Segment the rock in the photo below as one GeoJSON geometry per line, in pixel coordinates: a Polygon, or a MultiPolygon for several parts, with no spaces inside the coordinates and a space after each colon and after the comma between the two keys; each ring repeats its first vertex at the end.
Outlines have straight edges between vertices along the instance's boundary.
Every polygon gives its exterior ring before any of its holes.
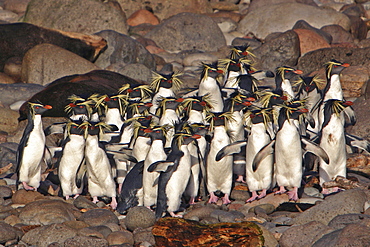
{"type": "Polygon", "coordinates": [[[307,53],[301,57],[299,59],[297,67],[302,70],[306,73],[311,73],[320,69],[324,67],[324,64],[334,58],[336,60],[349,63],[352,66],[362,66],[366,68],[370,67],[367,56],[370,56],[370,47],[364,48],[356,48],[336,47],[328,48],[320,49],[313,51],[307,53]]]}
{"type": "MultiPolygon", "coordinates": [[[[354,102],[353,106],[352,106],[356,114],[357,121],[355,126],[351,126],[347,128],[347,132],[365,139],[368,140],[370,139],[370,120],[368,115],[367,114],[368,105],[370,104],[370,99],[368,98],[361,97],[354,102]]],[[[370,167],[368,167],[366,162],[366,166],[358,167],[357,169],[370,172],[370,167]]]]}
{"type": "Polygon", "coordinates": [[[259,200],[256,200],[252,202],[245,204],[248,205],[250,207],[252,207],[263,204],[268,204],[272,205],[276,208],[281,204],[287,202],[289,202],[288,195],[284,194],[278,195],[274,195],[272,192],[265,197],[259,200]]]}
{"type": "Polygon", "coordinates": [[[370,72],[369,68],[367,68],[363,66],[351,66],[342,71],[340,79],[341,79],[341,83],[343,91],[344,97],[348,99],[349,98],[357,98],[363,95],[367,86],[367,84],[369,80],[370,72]]]}
{"type": "Polygon", "coordinates": [[[125,224],[128,230],[133,231],[138,227],[145,228],[153,226],[155,222],[155,214],[149,209],[145,207],[141,206],[135,206],[137,207],[130,208],[127,213],[125,220],[125,224]]]}
{"type": "Polygon", "coordinates": [[[242,244],[245,246],[257,246],[263,244],[262,232],[258,226],[252,222],[230,223],[222,223],[206,225],[203,225],[193,221],[188,221],[184,219],[168,218],[162,218],[157,221],[152,230],[157,245],[170,247],[173,246],[197,246],[201,245],[210,246],[220,246],[224,245],[229,246],[239,246],[242,244]]]}
{"type": "Polygon", "coordinates": [[[151,12],[145,9],[141,9],[136,11],[127,18],[127,24],[131,26],[135,26],[146,23],[149,24],[154,25],[158,25],[159,23],[159,19],[151,12]]]}
{"type": "Polygon", "coordinates": [[[149,9],[153,11],[153,14],[157,16],[160,20],[164,20],[170,17],[179,13],[186,12],[196,13],[200,14],[207,13],[212,13],[212,8],[210,2],[206,1],[198,0],[187,0],[189,1],[173,0],[164,1],[160,0],[153,0],[149,2],[145,0],[118,0],[118,1],[122,7],[124,12],[129,16],[136,11],[140,9],[149,9]]]}
{"type": "Polygon", "coordinates": [[[235,46],[239,46],[246,45],[248,44],[253,50],[259,48],[262,44],[262,42],[257,40],[258,39],[254,39],[246,37],[244,38],[245,37],[239,38],[241,37],[237,38],[236,38],[233,40],[231,45],[235,46]]]}
{"type": "Polygon", "coordinates": [[[136,228],[133,232],[134,238],[134,242],[137,243],[142,243],[143,246],[143,243],[149,243],[150,245],[154,245],[156,244],[154,236],[152,233],[152,227],[149,227],[144,229],[142,228],[136,228]]]}
{"type": "Polygon", "coordinates": [[[298,34],[300,42],[300,47],[301,55],[303,55],[308,52],[311,51],[318,49],[325,48],[329,48],[330,44],[321,36],[315,32],[310,30],[304,29],[294,29],[294,31],[298,34]]]}
{"type": "Polygon", "coordinates": [[[350,26],[350,21],[347,16],[331,9],[320,8],[298,3],[284,3],[276,5],[266,5],[265,7],[253,9],[247,13],[247,15],[239,22],[237,30],[240,32],[245,34],[252,33],[257,37],[264,40],[268,34],[275,32],[284,32],[292,28],[298,20],[304,20],[315,28],[320,28],[323,26],[333,24],[340,24],[345,30],[349,30],[350,26]]]}
{"type": "Polygon", "coordinates": [[[184,216],[184,219],[189,219],[193,217],[197,217],[200,219],[207,217],[209,217],[214,210],[216,210],[215,206],[208,204],[206,206],[202,206],[200,207],[194,208],[186,213],[184,216]]]}
{"type": "Polygon", "coordinates": [[[331,220],[328,225],[330,227],[334,228],[335,230],[344,228],[345,227],[348,225],[353,224],[363,224],[361,223],[365,220],[363,219],[370,219],[370,215],[362,214],[346,214],[342,215],[338,215],[331,220]]]}
{"type": "Polygon", "coordinates": [[[278,35],[258,48],[254,50],[254,53],[258,59],[258,65],[255,65],[262,69],[273,70],[277,67],[283,65],[290,66],[294,66],[297,64],[300,53],[300,47],[299,38],[297,34],[293,31],[288,31],[278,35]]]}
{"type": "Polygon", "coordinates": [[[228,211],[218,210],[214,210],[210,215],[210,217],[216,218],[219,222],[239,222],[244,218],[244,214],[240,212],[236,211],[228,211]]]}
{"type": "Polygon", "coordinates": [[[0,71],[2,71],[5,63],[10,57],[18,57],[23,58],[27,51],[37,45],[45,43],[53,44],[70,51],[92,62],[106,46],[106,41],[99,36],[65,32],[58,30],[53,30],[47,29],[26,23],[16,23],[10,24],[0,25],[0,71]]]}
{"type": "MultiPolygon", "coordinates": [[[[68,97],[73,94],[80,95],[89,95],[97,93],[102,94],[115,94],[123,84],[128,83],[132,85],[138,84],[138,81],[118,73],[105,70],[95,70],[85,74],[77,74],[60,78],[51,83],[43,90],[31,97],[29,100],[32,101],[36,100],[53,106],[53,108],[43,114],[43,117],[67,117],[63,107],[70,103],[68,97]]],[[[24,103],[20,109],[21,115],[19,119],[22,120],[26,119],[27,109],[24,103]]]]}
{"type": "Polygon", "coordinates": [[[3,84],[11,84],[15,83],[15,80],[11,77],[4,73],[0,72],[0,83],[3,84]]]}
{"type": "Polygon", "coordinates": [[[115,72],[116,72],[134,79],[140,81],[147,83],[150,83],[152,78],[152,72],[149,68],[142,64],[138,63],[127,64],[123,63],[114,63],[116,64],[112,64],[105,69],[115,72]]]}
{"type": "Polygon", "coordinates": [[[108,244],[107,240],[103,239],[96,238],[92,237],[80,236],[76,236],[65,240],[64,242],[64,246],[83,247],[87,246],[102,247],[108,247],[109,244],[108,244]]]}
{"type": "Polygon", "coordinates": [[[268,229],[261,225],[259,225],[259,226],[263,233],[264,241],[264,246],[269,247],[278,247],[279,245],[278,241],[277,241],[273,235],[268,229]]]}
{"type": "Polygon", "coordinates": [[[14,12],[18,14],[23,14],[26,10],[27,6],[30,1],[31,0],[5,0],[4,3],[4,9],[14,12]]]}
{"type": "Polygon", "coordinates": [[[118,225],[119,221],[117,217],[114,213],[107,209],[103,209],[97,208],[99,209],[92,209],[84,213],[79,219],[80,220],[85,222],[91,226],[97,226],[102,225],[106,223],[114,223],[118,225]]]}
{"type": "Polygon", "coordinates": [[[326,225],[332,220],[335,216],[343,214],[360,213],[364,211],[364,205],[367,200],[366,195],[364,191],[360,189],[354,189],[341,192],[337,194],[326,197],[324,201],[312,207],[301,213],[296,217],[292,219],[291,224],[303,224],[307,223],[311,221],[318,221],[326,225]]]}
{"type": "Polygon", "coordinates": [[[63,222],[63,224],[71,228],[78,230],[80,229],[89,227],[90,226],[86,223],[82,221],[77,221],[73,220],[71,221],[67,221],[63,222]]]}
{"type": "Polygon", "coordinates": [[[27,100],[35,94],[39,92],[45,88],[41,85],[33,84],[0,84],[1,102],[2,104],[6,105],[10,105],[18,101],[22,100],[26,101],[27,100]]]}
{"type": "Polygon", "coordinates": [[[125,244],[125,243],[133,245],[134,244],[134,240],[133,235],[132,233],[126,230],[127,231],[118,231],[110,233],[106,238],[110,246],[111,245],[116,245],[125,244]]]}
{"type": "Polygon", "coordinates": [[[92,229],[88,227],[80,229],[78,231],[78,236],[81,236],[90,237],[104,239],[104,235],[98,231],[94,229],[92,229]]]}
{"type": "Polygon", "coordinates": [[[142,44],[132,38],[128,36],[112,30],[104,30],[95,34],[105,39],[108,43],[108,47],[98,58],[95,62],[96,65],[102,68],[105,68],[112,64],[123,62],[127,64],[134,63],[142,63],[150,69],[155,69],[155,61],[153,56],[146,50],[142,44]]]}
{"type": "Polygon", "coordinates": [[[11,23],[16,22],[17,22],[18,18],[19,18],[17,14],[11,11],[0,9],[0,20],[3,21],[11,23]]]}
{"type": "Polygon", "coordinates": [[[209,17],[192,13],[180,13],[164,21],[145,35],[145,37],[153,40],[161,48],[170,52],[177,52],[183,50],[197,49],[207,51],[215,51],[226,44],[226,41],[220,29],[214,21],[209,17]]]}
{"type": "Polygon", "coordinates": [[[236,200],[244,201],[245,202],[246,200],[250,198],[250,195],[249,191],[241,190],[236,190],[234,188],[231,192],[231,193],[230,197],[236,200]]]}
{"type": "Polygon", "coordinates": [[[4,67],[4,73],[5,73],[11,77],[16,82],[20,82],[21,76],[22,61],[22,57],[14,56],[15,57],[10,57],[10,58],[6,60],[4,67]]]}
{"type": "Polygon", "coordinates": [[[16,239],[22,236],[22,232],[19,230],[6,223],[2,222],[0,222],[0,244],[3,244],[8,241],[16,239]]]}
{"type": "Polygon", "coordinates": [[[0,115],[2,116],[0,119],[0,131],[4,131],[10,133],[11,133],[15,132],[18,128],[18,120],[19,114],[15,111],[8,109],[9,108],[0,107],[0,115]]]}
{"type": "Polygon", "coordinates": [[[230,19],[236,23],[237,23],[241,20],[242,16],[241,14],[237,12],[227,11],[216,11],[218,12],[208,13],[204,14],[206,15],[213,18],[226,18],[230,19]]]}
{"type": "Polygon", "coordinates": [[[87,228],[90,229],[99,233],[106,239],[108,236],[108,235],[112,233],[112,231],[109,227],[102,225],[98,225],[100,226],[91,226],[87,228]]]}
{"type": "Polygon", "coordinates": [[[276,207],[274,205],[270,204],[269,204],[265,203],[267,204],[260,204],[251,208],[250,208],[249,212],[256,213],[256,209],[257,207],[264,210],[266,214],[270,214],[275,211],[276,207]]]}
{"type": "Polygon", "coordinates": [[[3,198],[7,198],[11,197],[13,193],[11,188],[7,186],[0,186],[0,197],[3,198]]]}
{"type": "MultiPolygon", "coordinates": [[[[27,232],[23,235],[22,240],[23,241],[30,245],[35,245],[39,247],[46,247],[50,244],[56,242],[62,245],[63,246],[64,241],[70,238],[72,238],[76,236],[76,231],[73,229],[68,227],[68,226],[61,224],[50,224],[52,225],[38,227],[31,230],[27,232]]],[[[69,246],[73,246],[71,245],[66,245],[69,246]]]]}
{"type": "Polygon", "coordinates": [[[47,28],[59,29],[64,31],[90,34],[108,29],[116,31],[125,34],[127,34],[126,16],[124,12],[107,3],[99,2],[101,1],[85,0],[77,2],[70,0],[58,0],[54,1],[32,0],[29,4],[22,21],[47,28]]]}
{"type": "Polygon", "coordinates": [[[19,217],[25,225],[48,225],[58,223],[62,223],[66,221],[75,220],[80,214],[78,210],[72,205],[60,200],[39,200],[32,202],[28,203],[21,211],[19,217]]]}
{"type": "Polygon", "coordinates": [[[57,46],[50,44],[41,44],[32,48],[24,55],[22,66],[22,81],[29,83],[34,83],[44,85],[62,77],[74,74],[80,74],[89,72],[100,68],[85,59],[71,52],[57,46]]]}
{"type": "Polygon", "coordinates": [[[308,30],[313,31],[319,35],[326,40],[327,43],[331,44],[333,39],[330,33],[329,33],[324,30],[316,28],[310,25],[310,24],[303,20],[298,20],[294,25],[292,29],[294,30],[297,29],[304,29],[308,30]]]}
{"type": "Polygon", "coordinates": [[[350,224],[341,230],[337,230],[325,235],[320,239],[313,244],[312,247],[321,247],[319,246],[331,247],[360,246],[368,246],[370,239],[370,227],[360,224],[350,224]]]}
{"type": "Polygon", "coordinates": [[[330,34],[332,38],[332,43],[347,43],[345,42],[353,43],[354,41],[354,39],[352,35],[341,26],[340,25],[336,25],[332,24],[334,25],[328,25],[321,27],[321,29],[319,30],[325,31],[325,32],[330,34]]]}
{"type": "Polygon", "coordinates": [[[27,204],[34,201],[41,199],[45,198],[44,197],[43,195],[36,191],[17,190],[13,195],[12,200],[14,204],[27,204]]]}
{"type": "Polygon", "coordinates": [[[200,67],[202,62],[205,63],[210,63],[214,62],[218,60],[218,57],[212,54],[208,53],[191,53],[193,54],[186,55],[183,60],[183,65],[186,66],[195,66],[200,67]]]}
{"type": "Polygon", "coordinates": [[[320,222],[316,221],[312,221],[305,224],[291,227],[284,232],[280,238],[279,243],[281,247],[292,247],[294,246],[309,247],[324,235],[330,232],[334,231],[334,229],[320,222]]]}
{"type": "Polygon", "coordinates": [[[79,196],[73,201],[73,205],[79,209],[84,209],[82,208],[89,209],[97,208],[97,205],[90,200],[83,196],[79,196]]]}

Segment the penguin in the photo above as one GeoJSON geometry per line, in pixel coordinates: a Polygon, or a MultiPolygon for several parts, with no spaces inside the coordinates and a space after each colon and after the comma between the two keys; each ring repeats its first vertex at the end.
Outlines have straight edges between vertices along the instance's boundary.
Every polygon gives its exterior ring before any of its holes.
{"type": "Polygon", "coordinates": [[[168,211],[172,217],[182,217],[181,215],[174,213],[179,210],[182,196],[185,190],[191,175],[191,157],[188,146],[191,142],[200,137],[199,135],[193,135],[185,133],[176,133],[173,140],[170,152],[165,161],[158,161],[152,164],[148,168],[148,172],[160,172],[158,180],[158,191],[156,208],[155,213],[157,219],[162,217],[163,212],[168,211]]]}
{"type": "Polygon", "coordinates": [[[80,121],[71,121],[66,125],[67,134],[67,138],[64,139],[62,143],[62,153],[57,162],[58,174],[62,191],[64,196],[67,201],[71,195],[75,195],[76,199],[82,192],[83,186],[78,187],[76,183],[77,179],[77,174],[80,166],[84,165],[85,149],[85,129],[79,125],[83,123],[80,121]]]}
{"type": "Polygon", "coordinates": [[[295,93],[293,91],[292,86],[290,80],[291,79],[296,75],[298,75],[304,73],[300,70],[297,70],[293,68],[286,66],[281,66],[276,68],[275,85],[275,90],[279,90],[281,89],[284,93],[284,95],[288,97],[288,101],[292,101],[295,97],[295,93]]]}
{"type": "Polygon", "coordinates": [[[148,128],[144,130],[151,138],[151,145],[146,157],[144,161],[143,178],[143,206],[150,207],[156,204],[157,196],[158,184],[155,183],[159,176],[159,173],[152,173],[148,172],[148,167],[152,164],[160,160],[166,160],[167,155],[164,149],[164,146],[166,139],[165,135],[166,131],[166,126],[153,126],[152,128],[148,128]]]}
{"type": "Polygon", "coordinates": [[[237,80],[238,76],[242,74],[242,65],[239,61],[238,59],[222,59],[218,61],[221,67],[222,65],[224,72],[225,70],[224,74],[223,87],[226,88],[234,88],[234,89],[238,88],[237,80]]]}
{"type": "Polygon", "coordinates": [[[176,96],[176,92],[181,89],[181,87],[183,83],[179,78],[182,74],[181,72],[173,72],[168,74],[152,72],[153,76],[152,77],[152,81],[150,86],[154,95],[152,99],[152,106],[149,111],[152,114],[156,114],[157,108],[159,107],[159,103],[161,100],[161,98],[174,97],[176,96]]]}
{"type": "Polygon", "coordinates": [[[227,133],[226,126],[226,121],[231,119],[230,113],[222,113],[211,113],[207,116],[207,120],[211,123],[211,128],[213,131],[213,135],[212,139],[210,143],[209,149],[206,160],[206,179],[207,189],[210,194],[210,199],[209,197],[208,203],[215,203],[218,201],[218,197],[215,193],[219,191],[223,193],[222,202],[223,204],[227,204],[231,203],[229,196],[230,195],[233,181],[233,157],[228,156],[223,159],[219,161],[216,161],[216,156],[219,151],[224,147],[230,143],[230,139],[227,133]]]}
{"type": "Polygon", "coordinates": [[[202,69],[201,78],[198,89],[197,94],[199,96],[209,95],[210,99],[209,99],[212,105],[211,112],[222,112],[224,107],[224,104],[220,85],[218,81],[217,81],[219,76],[223,73],[223,71],[217,68],[217,62],[213,62],[215,63],[207,64],[203,63],[202,65],[202,69]]]}
{"type": "Polygon", "coordinates": [[[183,102],[181,104],[182,107],[185,111],[185,115],[182,119],[186,121],[190,124],[195,123],[201,123],[206,124],[205,117],[212,107],[212,106],[209,100],[209,94],[202,96],[195,96],[184,98],[183,102]]]}
{"type": "Polygon", "coordinates": [[[116,184],[113,177],[112,172],[111,164],[110,163],[103,144],[99,142],[99,137],[102,133],[104,128],[109,128],[106,124],[102,122],[96,123],[85,122],[81,125],[86,126],[87,130],[86,140],[85,144],[85,156],[87,169],[88,181],[88,190],[93,199],[94,204],[98,202],[98,196],[104,196],[111,197],[112,200],[110,204],[111,208],[114,209],[117,207],[116,192],[116,184]]]}
{"type": "Polygon", "coordinates": [[[43,128],[42,119],[42,114],[48,110],[53,108],[52,106],[39,103],[28,102],[28,122],[21,139],[16,153],[17,169],[18,179],[17,184],[21,182],[25,190],[37,190],[40,184],[41,176],[41,162],[43,158],[44,154],[45,146],[45,136],[43,128]]]}
{"type": "MultiPolygon", "coordinates": [[[[335,177],[340,176],[346,177],[346,162],[347,158],[346,151],[346,139],[344,129],[344,108],[349,107],[353,103],[350,101],[332,99],[325,101],[324,106],[324,119],[321,130],[319,136],[320,139],[319,144],[321,148],[325,150],[329,157],[330,162],[325,161],[322,159],[320,159],[319,164],[319,168],[320,186],[325,182],[335,179],[335,177]]],[[[328,194],[331,192],[327,189],[323,187],[322,194],[328,194]]],[[[338,187],[334,187],[332,192],[338,191],[338,187]]]]}
{"type": "Polygon", "coordinates": [[[303,125],[298,124],[303,121],[304,115],[308,110],[304,106],[304,102],[296,101],[288,105],[281,105],[278,116],[278,130],[275,136],[275,139],[258,152],[254,159],[252,164],[253,170],[257,170],[259,166],[258,164],[266,157],[274,153],[275,166],[274,169],[276,181],[280,189],[274,193],[277,194],[281,194],[287,192],[289,200],[298,201],[298,190],[301,185],[303,170],[303,156],[304,152],[311,152],[317,155],[327,161],[329,161],[329,158],[325,151],[314,143],[301,137],[299,127],[303,125]],[[285,187],[289,188],[288,192],[285,187]]]}
{"type": "Polygon", "coordinates": [[[343,93],[340,80],[340,74],[342,70],[350,66],[348,63],[343,63],[338,61],[334,59],[331,60],[325,64],[326,68],[326,85],[323,91],[323,101],[330,100],[330,99],[343,100],[343,93]]]}

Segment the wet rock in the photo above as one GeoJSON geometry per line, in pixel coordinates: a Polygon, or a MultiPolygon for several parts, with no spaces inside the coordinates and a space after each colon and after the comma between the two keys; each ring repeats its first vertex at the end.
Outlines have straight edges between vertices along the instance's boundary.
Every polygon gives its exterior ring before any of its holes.
{"type": "Polygon", "coordinates": [[[108,247],[108,241],[104,239],[94,238],[95,237],[78,236],[74,236],[76,237],[69,238],[64,241],[64,246],[83,247],[87,246],[102,247],[108,247]]]}
{"type": "Polygon", "coordinates": [[[25,54],[22,65],[22,81],[29,83],[33,83],[45,85],[55,80],[68,75],[86,73],[100,68],[87,60],[67,50],[51,44],[41,44],[32,48],[25,54]],[[58,60],[54,58],[58,56],[58,60]],[[67,63],[64,61],[70,61],[67,63]]]}
{"type": "Polygon", "coordinates": [[[155,62],[154,58],[145,48],[142,44],[130,37],[124,34],[111,30],[105,30],[95,33],[95,34],[105,39],[108,43],[108,47],[98,58],[95,62],[96,65],[102,68],[105,68],[112,64],[123,62],[127,64],[136,63],[140,63],[145,65],[150,69],[155,69],[155,62]]]}
{"type": "MultiPolygon", "coordinates": [[[[23,241],[30,245],[35,245],[41,247],[46,247],[50,244],[56,242],[62,245],[63,244],[65,240],[75,237],[77,233],[74,229],[70,228],[63,224],[50,224],[52,225],[38,227],[33,229],[29,231],[23,235],[22,240],[23,241]]],[[[73,245],[68,245],[71,246],[73,245]]]]}
{"type": "Polygon", "coordinates": [[[152,231],[156,241],[156,244],[162,246],[178,246],[179,242],[183,246],[198,246],[201,244],[210,246],[215,245],[240,246],[241,243],[246,246],[257,246],[263,244],[262,230],[255,224],[250,222],[232,223],[222,223],[206,225],[202,225],[196,222],[183,219],[169,218],[163,218],[158,220],[154,226],[152,231]]]}
{"type": "Polygon", "coordinates": [[[75,220],[80,214],[78,210],[72,205],[60,200],[38,200],[33,202],[28,203],[22,210],[19,216],[23,223],[29,225],[48,225],[56,223],[61,223],[67,221],[75,220]]]}
{"type": "Polygon", "coordinates": [[[183,50],[198,49],[206,51],[215,51],[222,46],[226,45],[226,41],[220,29],[214,21],[209,17],[191,13],[180,13],[166,20],[157,26],[151,31],[146,34],[145,37],[153,40],[160,47],[169,52],[177,52],[183,50]],[[201,28],[204,26],[208,28],[201,28]]]}
{"type": "Polygon", "coordinates": [[[146,228],[154,225],[155,221],[155,214],[149,209],[145,207],[141,206],[135,206],[137,207],[130,208],[127,213],[125,220],[125,224],[128,230],[132,231],[139,227],[144,228],[146,228]]]}
{"type": "Polygon", "coordinates": [[[316,221],[312,221],[302,225],[294,226],[290,227],[290,228],[283,232],[282,236],[280,238],[279,243],[281,247],[291,247],[296,246],[309,247],[324,235],[330,232],[334,231],[334,229],[320,222],[316,221]]]}
{"type": "Polygon", "coordinates": [[[76,32],[90,34],[107,29],[114,30],[123,34],[127,34],[126,14],[121,10],[117,9],[108,3],[104,3],[99,1],[83,0],[78,3],[72,0],[59,0],[53,1],[35,0],[30,3],[22,21],[48,28],[58,29],[69,32],[76,32]]]}
{"type": "Polygon", "coordinates": [[[134,244],[134,240],[133,235],[131,232],[127,231],[117,231],[109,234],[106,238],[109,244],[110,245],[114,245],[127,244],[125,243],[133,245],[134,244]]]}
{"type": "Polygon", "coordinates": [[[299,38],[297,34],[293,31],[288,31],[278,35],[262,45],[258,48],[254,50],[254,53],[258,59],[258,67],[261,67],[262,69],[273,70],[277,67],[282,65],[293,66],[297,64],[300,53],[300,47],[299,38]]]}
{"type": "Polygon", "coordinates": [[[349,30],[350,26],[350,21],[347,16],[331,9],[320,8],[298,3],[283,3],[276,5],[266,5],[265,7],[253,9],[239,22],[237,30],[240,32],[245,34],[252,33],[259,38],[264,39],[269,34],[275,32],[284,32],[292,28],[298,20],[304,20],[315,28],[320,28],[325,25],[334,24],[340,24],[345,30],[349,30]]]}
{"type": "Polygon", "coordinates": [[[95,226],[102,225],[106,223],[114,223],[118,225],[119,221],[117,217],[114,213],[107,209],[103,209],[97,208],[99,209],[92,209],[84,213],[79,219],[79,220],[83,221],[91,226],[95,226]]]}
{"type": "Polygon", "coordinates": [[[326,225],[332,220],[335,216],[343,214],[360,213],[364,211],[364,205],[367,200],[366,194],[363,190],[359,189],[354,189],[341,192],[337,194],[326,197],[324,201],[316,205],[301,213],[296,217],[292,219],[292,224],[303,224],[307,223],[311,221],[318,221],[326,225]]]}

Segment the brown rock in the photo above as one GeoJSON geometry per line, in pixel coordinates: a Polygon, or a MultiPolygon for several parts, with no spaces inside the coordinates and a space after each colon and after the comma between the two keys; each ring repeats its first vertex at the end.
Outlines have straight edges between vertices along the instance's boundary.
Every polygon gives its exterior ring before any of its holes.
{"type": "Polygon", "coordinates": [[[149,45],[145,47],[151,54],[159,54],[164,52],[166,51],[161,48],[157,46],[153,45],[149,45]]]}
{"type": "Polygon", "coordinates": [[[228,2],[221,1],[217,2],[211,2],[211,4],[212,8],[216,10],[227,11],[239,11],[239,7],[235,4],[228,2]]]}
{"type": "Polygon", "coordinates": [[[346,42],[353,43],[354,39],[352,35],[343,28],[342,26],[338,25],[326,25],[321,28],[321,30],[326,32],[330,34],[332,37],[332,43],[341,43],[346,42]]]}
{"type": "Polygon", "coordinates": [[[118,224],[119,222],[117,217],[114,213],[107,209],[103,209],[97,208],[99,209],[92,209],[83,214],[79,219],[79,220],[83,221],[91,226],[95,226],[102,225],[106,223],[114,223],[118,224]]]}
{"type": "Polygon", "coordinates": [[[21,189],[23,190],[19,190],[14,193],[12,198],[13,204],[25,204],[44,198],[44,196],[38,192],[34,191],[28,191],[21,189]]]}
{"type": "Polygon", "coordinates": [[[92,229],[88,227],[84,228],[83,228],[79,230],[77,234],[79,235],[77,236],[83,236],[97,238],[104,239],[104,235],[98,231],[94,229],[92,229]]]}
{"type": "Polygon", "coordinates": [[[12,110],[8,108],[0,107],[0,117],[1,115],[0,122],[0,131],[3,131],[8,133],[12,133],[18,130],[18,120],[19,114],[15,111],[12,110]]]}
{"type": "Polygon", "coordinates": [[[17,82],[19,82],[21,77],[22,59],[22,57],[15,56],[10,58],[5,62],[4,69],[4,73],[5,73],[11,77],[17,82]]]}
{"type": "Polygon", "coordinates": [[[141,10],[138,10],[132,14],[130,16],[127,20],[127,24],[131,26],[135,26],[146,23],[149,24],[153,25],[157,25],[159,24],[159,20],[153,13],[149,11],[144,9],[139,9],[141,10]]]}
{"type": "Polygon", "coordinates": [[[212,13],[204,14],[213,18],[214,17],[218,17],[229,18],[234,21],[237,22],[239,22],[242,17],[242,15],[240,13],[228,11],[220,11],[212,13]]]}
{"type": "Polygon", "coordinates": [[[157,245],[170,247],[173,246],[249,246],[262,246],[264,242],[261,229],[256,224],[251,222],[231,223],[222,223],[206,225],[202,225],[196,222],[183,219],[169,218],[163,218],[158,220],[154,226],[152,232],[155,238],[157,245]]]}
{"type": "Polygon", "coordinates": [[[351,66],[347,68],[341,73],[341,83],[345,99],[346,98],[350,98],[354,97],[356,98],[360,97],[364,93],[367,83],[369,79],[369,72],[368,68],[361,66],[351,66]]]}
{"type": "Polygon", "coordinates": [[[118,245],[127,243],[132,245],[134,244],[134,240],[133,235],[132,233],[126,230],[127,231],[118,231],[110,233],[107,238],[106,238],[110,246],[111,245],[118,245]]]}
{"type": "Polygon", "coordinates": [[[294,29],[294,31],[298,34],[300,42],[300,50],[302,55],[310,51],[322,48],[329,48],[330,46],[324,38],[315,32],[310,30],[304,29],[294,29]]]}
{"type": "Polygon", "coordinates": [[[1,72],[0,73],[0,83],[3,84],[11,84],[15,83],[15,80],[11,77],[5,73],[1,72]]]}
{"type": "Polygon", "coordinates": [[[288,195],[286,194],[276,195],[272,193],[270,193],[265,197],[259,200],[256,200],[252,202],[245,204],[251,207],[258,206],[256,205],[268,204],[272,205],[276,208],[277,207],[281,204],[285,202],[289,202],[288,195]]]}
{"type": "Polygon", "coordinates": [[[64,241],[64,245],[63,246],[83,247],[89,246],[100,247],[108,247],[108,243],[107,240],[103,239],[96,238],[92,237],[80,236],[75,236],[64,241]]]}

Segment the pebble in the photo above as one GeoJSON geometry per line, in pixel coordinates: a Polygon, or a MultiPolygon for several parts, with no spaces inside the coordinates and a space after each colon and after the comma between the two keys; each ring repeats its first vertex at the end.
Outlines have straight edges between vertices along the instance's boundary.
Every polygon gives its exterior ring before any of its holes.
{"type": "Polygon", "coordinates": [[[127,213],[125,220],[125,224],[128,230],[133,231],[137,228],[145,228],[153,226],[155,222],[155,214],[151,210],[146,207],[140,206],[135,206],[137,207],[130,208],[127,213]]]}

